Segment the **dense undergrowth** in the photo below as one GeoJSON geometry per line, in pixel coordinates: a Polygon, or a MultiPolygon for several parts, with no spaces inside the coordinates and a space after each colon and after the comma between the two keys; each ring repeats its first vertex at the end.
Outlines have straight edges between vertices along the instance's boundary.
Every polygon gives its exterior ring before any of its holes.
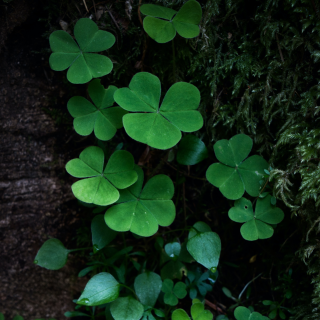
{"type": "MultiPolygon", "coordinates": [[[[165,93],[175,81],[186,81],[196,85],[201,93],[200,110],[206,124],[197,134],[207,145],[210,157],[196,165],[188,167],[179,165],[175,158],[175,149],[169,154],[165,151],[147,148],[126,136],[122,128],[113,139],[102,144],[91,135],[80,143],[85,147],[94,144],[102,147],[109,156],[119,145],[132,153],[135,159],[145,170],[148,179],[161,172],[170,176],[176,186],[173,200],[177,209],[177,218],[170,228],[161,231],[152,238],[162,237],[166,243],[178,240],[183,241],[187,235],[185,231],[169,232],[189,226],[200,220],[204,221],[221,236],[222,250],[218,271],[219,277],[205,297],[207,307],[217,314],[227,314],[230,318],[235,304],[250,306],[261,313],[268,314],[270,306],[262,304],[262,300],[271,300],[291,319],[319,319],[320,315],[320,248],[317,235],[320,230],[319,207],[320,203],[319,192],[320,174],[319,163],[320,133],[318,116],[320,91],[320,2],[316,0],[276,0],[258,1],[230,0],[200,1],[203,11],[199,37],[187,40],[177,36],[173,43],[159,44],[146,35],[142,27],[137,1],[111,1],[95,2],[88,0],[83,2],[57,1],[47,2],[45,8],[47,24],[46,37],[53,31],[60,29],[59,21],[67,22],[71,31],[79,18],[90,17],[97,22],[99,28],[114,33],[117,43],[107,52],[114,64],[113,72],[104,78],[102,82],[106,86],[111,84],[120,88],[127,86],[135,73],[145,71],[155,74],[160,78],[165,93]],[[263,155],[273,169],[268,185],[277,199],[277,204],[285,213],[285,220],[275,228],[275,234],[271,239],[252,242],[244,241],[239,232],[239,226],[228,218],[227,212],[232,204],[215,188],[204,179],[206,170],[211,163],[216,161],[213,151],[213,145],[217,140],[230,138],[240,132],[248,135],[254,140],[254,153],[263,155]]],[[[148,239],[137,239],[131,235],[126,235],[126,240],[118,236],[114,245],[108,249],[110,256],[125,246],[142,253],[138,257],[115,260],[114,264],[117,274],[126,278],[127,283],[134,282],[130,270],[123,273],[122,268],[131,261],[137,270],[148,263],[148,269],[157,269],[161,250],[156,251],[153,242],[148,239]],[[145,257],[145,252],[154,252],[154,256],[145,257]]],[[[90,208],[84,208],[83,227],[78,230],[77,245],[86,246],[91,244],[90,222],[94,214],[90,208]]],[[[183,1],[149,1],[153,3],[175,8],[182,5],[183,1]]],[[[71,126],[72,120],[63,105],[62,125],[71,126]]],[[[180,304],[185,310],[189,310],[190,301],[185,298],[180,304]]],[[[73,158],[79,155],[79,144],[76,144],[73,158]]],[[[206,270],[197,270],[190,266],[193,272],[201,274],[206,270]]],[[[86,85],[82,85],[82,95],[85,96],[86,85]]]]}

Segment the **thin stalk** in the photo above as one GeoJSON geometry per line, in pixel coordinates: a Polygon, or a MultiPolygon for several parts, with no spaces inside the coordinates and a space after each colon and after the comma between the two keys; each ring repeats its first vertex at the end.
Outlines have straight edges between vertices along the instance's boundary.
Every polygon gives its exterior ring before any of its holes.
{"type": "Polygon", "coordinates": [[[140,301],[136,294],[134,290],[133,290],[129,287],[123,284],[118,284],[123,287],[124,287],[132,292],[137,300],[140,301]]]}
{"type": "Polygon", "coordinates": [[[87,247],[83,248],[73,249],[67,250],[70,252],[74,252],[84,250],[91,249],[94,247],[87,247]]]}

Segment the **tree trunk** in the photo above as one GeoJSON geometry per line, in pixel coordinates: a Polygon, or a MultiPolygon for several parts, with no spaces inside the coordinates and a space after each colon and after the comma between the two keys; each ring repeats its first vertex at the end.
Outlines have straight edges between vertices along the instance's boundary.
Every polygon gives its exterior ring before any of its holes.
{"type": "Polygon", "coordinates": [[[67,160],[63,154],[57,154],[59,129],[52,118],[44,111],[54,97],[60,97],[65,94],[58,86],[52,84],[47,75],[50,71],[43,59],[43,55],[31,53],[48,46],[47,40],[42,38],[43,31],[36,12],[37,4],[33,1],[21,1],[17,0],[9,3],[0,15],[0,126],[1,133],[0,154],[0,253],[0,311],[10,320],[18,313],[26,319],[46,318],[65,319],[64,312],[73,310],[74,306],[72,302],[73,294],[83,287],[84,283],[76,282],[75,271],[69,264],[59,271],[49,271],[33,264],[34,257],[44,241],[51,237],[58,238],[67,245],[75,234],[74,225],[77,221],[77,212],[66,207],[66,202],[73,199],[69,183],[61,179],[65,174],[64,166],[67,160]]]}

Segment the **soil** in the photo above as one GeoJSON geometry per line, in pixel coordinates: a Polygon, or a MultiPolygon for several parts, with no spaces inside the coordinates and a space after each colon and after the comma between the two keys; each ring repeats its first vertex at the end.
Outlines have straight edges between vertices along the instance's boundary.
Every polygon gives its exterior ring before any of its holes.
{"type": "Polygon", "coordinates": [[[1,134],[0,153],[0,312],[5,313],[5,319],[11,319],[18,313],[26,319],[48,318],[65,319],[63,312],[75,310],[72,300],[84,286],[86,280],[79,281],[76,276],[78,258],[70,257],[68,265],[57,271],[46,270],[33,264],[34,257],[44,241],[50,238],[58,238],[69,248],[74,247],[75,227],[79,221],[79,213],[72,204],[74,200],[64,166],[69,159],[68,153],[61,149],[61,141],[67,139],[66,130],[62,130],[55,119],[48,114],[48,110],[58,110],[66,107],[67,97],[60,80],[55,78],[47,63],[47,57],[39,52],[44,48],[48,48],[48,40],[42,36],[45,30],[44,22],[39,22],[39,4],[35,1],[16,0],[6,3],[0,1],[0,128],[1,134]]]}

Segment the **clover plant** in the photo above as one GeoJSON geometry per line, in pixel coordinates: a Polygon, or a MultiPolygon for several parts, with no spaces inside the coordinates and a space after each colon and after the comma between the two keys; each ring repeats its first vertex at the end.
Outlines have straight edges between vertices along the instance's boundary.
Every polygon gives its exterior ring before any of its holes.
{"type": "MultiPolygon", "coordinates": [[[[165,94],[161,103],[161,83],[157,76],[147,72],[139,72],[133,76],[127,88],[118,88],[110,84],[107,89],[96,79],[88,84],[88,93],[92,102],[81,96],[72,97],[66,106],[74,119],[74,129],[80,136],[87,136],[94,132],[96,146],[86,147],[77,159],[70,160],[66,165],[66,171],[74,177],[82,179],[71,185],[73,193],[80,203],[92,212],[90,248],[66,249],[59,239],[46,240],[35,257],[34,264],[52,270],[57,270],[65,266],[69,252],[89,250],[89,260],[79,273],[79,277],[91,276],[76,303],[75,311],[65,312],[66,317],[86,316],[92,318],[103,316],[108,320],[153,320],[158,319],[191,320],[186,311],[172,308],[177,305],[180,299],[192,299],[191,316],[193,320],[213,320],[213,315],[196,297],[204,299],[217,279],[221,248],[220,236],[211,229],[216,224],[195,220],[193,226],[188,226],[188,211],[200,215],[201,208],[190,208],[185,191],[186,177],[204,180],[189,173],[191,167],[211,156],[202,135],[181,134],[198,131],[203,125],[203,118],[198,109],[200,102],[200,92],[193,84],[185,82],[175,82],[165,94]],[[112,144],[107,144],[122,126],[129,137],[147,145],[136,166],[132,153],[122,149],[130,149],[137,158],[137,151],[128,144],[126,138],[116,142],[114,151],[107,161],[105,155],[112,144]],[[164,165],[172,166],[178,176],[173,182],[169,176],[161,173],[164,165]],[[159,165],[151,172],[147,158],[159,157],[159,165]],[[176,205],[178,217],[186,223],[183,229],[175,229],[176,205]],[[148,251],[149,243],[154,240],[155,256],[148,251]],[[188,174],[176,165],[188,165],[188,174]],[[131,231],[130,239],[126,239],[126,231],[131,231]],[[134,245],[135,239],[140,239],[139,246],[134,245]],[[96,315],[96,308],[105,309],[96,315]],[[165,152],[152,150],[152,148],[163,150],[171,149],[165,152]],[[87,313],[80,312],[78,308],[83,308],[87,313]],[[184,206],[178,207],[180,199],[184,206]],[[173,163],[175,153],[177,164],[173,163]]],[[[253,145],[252,139],[244,134],[238,134],[230,139],[217,141],[213,148],[218,162],[211,165],[208,169],[203,165],[197,166],[193,172],[206,172],[206,179],[221,191],[223,196],[235,202],[228,215],[232,220],[243,224],[240,231],[244,239],[252,241],[272,237],[275,225],[283,220],[284,212],[275,206],[276,198],[272,196],[271,175],[267,162],[259,155],[248,157],[253,145]],[[245,190],[256,202],[255,213],[251,201],[243,197],[245,190]]],[[[102,30],[90,19],[82,18],[75,24],[74,33],[75,41],[66,31],[54,31],[49,39],[52,52],[49,61],[51,68],[58,71],[68,69],[67,78],[72,84],[88,83],[92,78],[98,78],[111,72],[113,65],[110,59],[96,53],[107,50],[115,43],[115,37],[110,33],[102,30]]],[[[201,5],[196,0],[189,0],[177,11],[172,9],[151,4],[143,4],[139,9],[145,16],[143,23],[144,29],[156,42],[163,43],[172,40],[177,33],[186,38],[193,38],[199,35],[199,25],[202,13],[201,5]]],[[[264,320],[269,319],[244,307],[237,307],[234,313],[236,320],[264,320]]],[[[272,317],[279,314],[282,319],[281,303],[263,300],[269,306],[272,317]]],[[[248,282],[236,300],[225,286],[221,290],[238,304],[245,289],[260,275],[248,282]]],[[[228,319],[227,315],[220,315],[216,318],[228,319]]],[[[286,287],[286,298],[291,291],[286,287]]],[[[205,217],[211,221],[206,212],[205,217]]]]}
{"type": "Polygon", "coordinates": [[[251,312],[249,309],[242,306],[238,307],[237,307],[234,312],[234,317],[235,315],[236,320],[269,320],[269,318],[264,316],[257,312],[251,312]]]}
{"type": "Polygon", "coordinates": [[[284,214],[282,210],[272,205],[270,200],[271,196],[269,195],[264,198],[258,198],[256,203],[255,212],[253,212],[253,207],[251,201],[244,198],[235,201],[235,206],[229,210],[229,215],[230,219],[236,222],[245,222],[242,226],[240,230],[242,237],[247,240],[251,241],[259,239],[265,239],[269,238],[273,235],[274,231],[273,227],[271,226],[279,223],[283,220],[284,214]]]}
{"type": "Polygon", "coordinates": [[[128,88],[122,88],[117,90],[114,95],[115,100],[123,109],[132,112],[123,116],[123,125],[128,135],[132,138],[138,141],[158,149],[168,149],[176,145],[181,139],[181,131],[188,132],[198,131],[203,125],[203,119],[199,111],[197,111],[200,101],[200,92],[194,85],[184,82],[179,82],[172,85],[166,94],[160,107],[161,86],[159,78],[147,72],[140,72],[133,77],[128,88]]]}
{"type": "Polygon", "coordinates": [[[86,83],[92,79],[104,76],[110,73],[113,67],[112,61],[108,57],[95,53],[109,49],[115,42],[115,38],[110,32],[99,30],[97,25],[91,20],[87,18],[83,18],[78,20],[74,28],[74,34],[76,41],[65,31],[59,30],[52,33],[49,38],[50,46],[53,53],[50,55],[49,62],[51,68],[56,71],[62,71],[69,68],[67,74],[67,78],[71,83],[78,84],[86,83]]]}
{"type": "MultiPolygon", "coordinates": [[[[191,313],[192,320],[211,320],[213,319],[213,315],[209,310],[205,310],[203,304],[197,299],[192,300],[191,313]]],[[[190,318],[186,312],[182,309],[176,309],[172,314],[172,320],[190,320],[190,318]]]]}
{"type": "Polygon", "coordinates": [[[143,21],[143,26],[148,35],[158,43],[164,43],[168,42],[174,38],[177,32],[179,35],[185,38],[193,38],[199,35],[199,25],[202,15],[202,10],[200,5],[197,1],[189,0],[182,6],[178,12],[173,9],[151,4],[145,4],[140,7],[140,11],[146,16],[143,21]]]}
{"type": "Polygon", "coordinates": [[[174,204],[171,200],[174,193],[174,187],[170,178],[165,175],[157,175],[150,179],[142,189],[144,174],[140,167],[135,167],[138,177],[137,182],[127,189],[120,191],[120,197],[116,204],[107,210],[105,214],[105,223],[112,229],[119,232],[130,231],[140,236],[148,237],[157,232],[159,226],[169,226],[173,221],[175,217],[175,208],[174,204]]]}
{"type": "Polygon", "coordinates": [[[183,282],[177,282],[175,285],[174,282],[170,279],[165,279],[162,285],[162,289],[160,290],[165,293],[164,298],[164,303],[168,305],[174,306],[178,304],[178,299],[182,299],[187,295],[186,286],[183,282]]]}
{"type": "Polygon", "coordinates": [[[264,178],[264,169],[268,169],[268,164],[262,157],[255,155],[247,158],[252,148],[253,143],[251,138],[243,134],[239,134],[228,140],[221,140],[215,143],[214,148],[215,155],[220,162],[212,164],[208,169],[206,175],[209,182],[218,188],[225,197],[232,200],[236,200],[242,197],[245,191],[251,196],[255,197],[259,195],[260,187],[259,181],[264,178]]]}
{"type": "Polygon", "coordinates": [[[102,148],[91,146],[82,151],[78,159],[74,159],[69,161],[66,166],[67,172],[71,175],[78,178],[87,178],[77,182],[72,185],[72,190],[76,198],[84,202],[103,206],[111,204],[117,201],[120,195],[118,189],[124,189],[136,182],[138,177],[136,172],[134,169],[134,160],[132,156],[129,152],[121,150],[115,151],[111,156],[104,169],[104,154],[102,148]]]}
{"type": "Polygon", "coordinates": [[[114,103],[113,94],[118,89],[114,86],[109,86],[107,90],[100,84],[100,80],[96,79],[91,81],[88,87],[88,93],[94,104],[93,104],[86,99],[80,96],[72,97],[69,101],[67,106],[70,113],[75,119],[73,123],[75,131],[82,136],[86,136],[90,134],[94,131],[96,137],[103,141],[110,140],[115,135],[117,130],[123,127],[122,120],[123,115],[127,113],[126,111],[119,107],[112,107],[114,103]]]}

